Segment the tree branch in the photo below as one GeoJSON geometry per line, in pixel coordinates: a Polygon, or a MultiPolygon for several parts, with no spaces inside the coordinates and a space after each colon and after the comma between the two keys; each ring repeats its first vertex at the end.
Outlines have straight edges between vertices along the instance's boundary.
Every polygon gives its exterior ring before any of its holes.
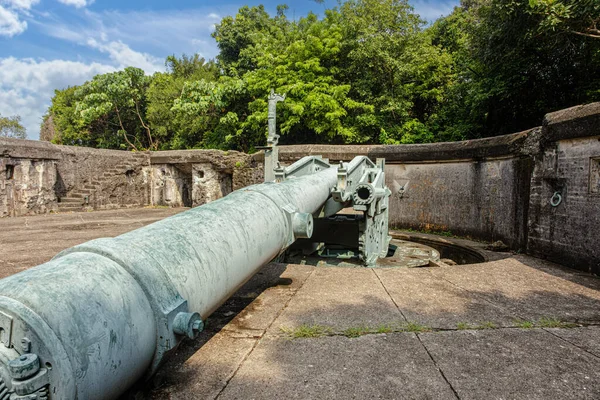
{"type": "Polygon", "coordinates": [[[138,148],[132,143],[131,143],[127,137],[127,133],[124,127],[121,119],[119,110],[117,106],[115,106],[116,113],[119,121],[120,126],[123,131],[124,138],[129,145],[136,151],[138,151],[138,148]]]}
{"type": "Polygon", "coordinates": [[[141,116],[139,109],[139,103],[135,100],[136,113],[144,129],[145,128],[146,129],[150,147],[154,150],[158,150],[154,143],[152,139],[151,132],[150,128],[145,124],[141,116]]]}
{"type": "Polygon", "coordinates": [[[575,31],[568,31],[571,33],[586,37],[597,38],[595,39],[600,39],[600,31],[599,34],[593,34],[581,32],[575,31]]]}

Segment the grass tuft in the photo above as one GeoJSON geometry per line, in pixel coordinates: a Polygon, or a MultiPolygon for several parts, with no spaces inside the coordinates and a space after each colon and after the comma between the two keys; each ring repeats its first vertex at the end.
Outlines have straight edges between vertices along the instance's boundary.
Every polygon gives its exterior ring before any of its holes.
{"type": "Polygon", "coordinates": [[[466,330],[471,329],[470,325],[467,323],[463,322],[459,322],[457,325],[457,330],[466,330]]]}
{"type": "Polygon", "coordinates": [[[497,328],[496,324],[490,321],[485,321],[478,325],[475,329],[493,329],[497,328]]]}
{"type": "Polygon", "coordinates": [[[393,332],[393,328],[389,325],[380,325],[375,329],[375,333],[381,334],[385,333],[389,333],[393,332]]]}
{"type": "Polygon", "coordinates": [[[564,322],[559,320],[555,318],[543,317],[538,322],[538,323],[540,327],[549,328],[573,328],[578,326],[577,324],[569,322],[564,322]]]}
{"type": "Polygon", "coordinates": [[[515,323],[517,327],[524,329],[530,329],[535,328],[535,326],[534,322],[523,320],[516,320],[515,323]]]}
{"type": "Polygon", "coordinates": [[[328,327],[319,325],[308,325],[304,324],[296,328],[280,327],[280,330],[294,338],[312,338],[324,336],[330,334],[332,331],[332,329],[328,327]]]}
{"type": "Polygon", "coordinates": [[[341,333],[345,336],[349,338],[356,338],[362,335],[370,333],[369,329],[366,327],[351,327],[346,329],[341,333]]]}
{"type": "Polygon", "coordinates": [[[431,331],[431,328],[427,327],[427,326],[412,322],[408,322],[404,327],[404,331],[408,332],[412,332],[416,333],[425,332],[431,331]]]}

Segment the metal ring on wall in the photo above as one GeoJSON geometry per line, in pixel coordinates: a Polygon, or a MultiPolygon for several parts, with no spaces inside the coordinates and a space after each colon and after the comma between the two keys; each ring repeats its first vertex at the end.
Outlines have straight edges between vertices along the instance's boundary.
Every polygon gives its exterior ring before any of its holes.
{"type": "Polygon", "coordinates": [[[562,196],[559,191],[555,192],[554,193],[550,200],[550,204],[554,207],[556,207],[561,204],[562,200],[562,196]]]}

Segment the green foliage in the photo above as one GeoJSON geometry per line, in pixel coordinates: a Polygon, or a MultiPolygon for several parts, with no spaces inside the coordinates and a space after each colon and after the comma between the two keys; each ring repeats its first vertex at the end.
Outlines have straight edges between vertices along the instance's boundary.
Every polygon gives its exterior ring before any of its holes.
{"type": "Polygon", "coordinates": [[[421,324],[413,322],[408,322],[404,327],[403,331],[416,333],[427,332],[431,331],[431,328],[421,324]]]}
{"type": "Polygon", "coordinates": [[[580,325],[574,323],[568,322],[563,322],[556,318],[547,317],[543,317],[538,321],[538,325],[541,327],[548,328],[572,328],[577,327],[580,325]]]}
{"type": "MultiPolygon", "coordinates": [[[[557,29],[546,22],[548,18],[533,9],[529,0],[473,0],[457,9],[451,15],[436,22],[431,29],[435,42],[451,53],[457,66],[454,84],[448,92],[441,118],[442,130],[441,134],[450,138],[487,136],[514,132],[539,125],[545,113],[559,109],[600,99],[600,41],[587,37],[573,34],[564,29],[557,29]]],[[[570,9],[581,9],[587,0],[580,2],[555,0],[554,4],[571,4],[570,9]]]]}
{"type": "Polygon", "coordinates": [[[493,322],[489,321],[485,321],[483,322],[474,328],[475,329],[481,329],[479,330],[486,329],[496,329],[497,327],[497,325],[493,322]]]}
{"type": "Polygon", "coordinates": [[[535,327],[535,326],[534,322],[530,321],[522,320],[516,320],[515,323],[517,327],[524,329],[530,329],[535,327]]]}
{"type": "Polygon", "coordinates": [[[21,124],[21,117],[18,115],[7,117],[3,117],[0,113],[0,137],[4,137],[20,139],[26,139],[26,132],[25,128],[21,124]]]}
{"type": "Polygon", "coordinates": [[[530,8],[530,13],[543,16],[538,29],[542,32],[550,30],[555,31],[562,30],[574,34],[600,39],[600,3],[596,0],[528,0],[530,8]]]}
{"type": "Polygon", "coordinates": [[[146,117],[154,135],[160,141],[162,149],[194,147],[196,143],[182,142],[182,137],[192,135],[190,131],[191,123],[183,116],[178,114],[173,108],[175,102],[181,95],[186,83],[203,80],[208,82],[217,80],[219,70],[213,61],[207,63],[198,54],[188,58],[185,54],[179,59],[172,55],[166,59],[167,72],[154,74],[147,92],[147,105],[146,117]]]}
{"type": "Polygon", "coordinates": [[[427,27],[406,0],[348,0],[325,12],[322,19],[313,14],[292,21],[286,17],[287,6],[279,6],[276,15],[270,16],[262,6],[243,7],[217,24],[213,36],[220,51],[215,61],[206,61],[198,55],[166,58],[166,71],[147,76],[136,67],[97,76],[79,87],[57,90],[44,121],[55,143],[138,150],[194,148],[234,149],[251,152],[267,141],[267,98],[271,89],[288,97],[276,108],[282,144],[317,143],[368,143],[399,144],[462,140],[513,132],[539,125],[545,113],[581,103],[600,100],[600,2],[592,0],[465,0],[450,14],[427,27]]]}

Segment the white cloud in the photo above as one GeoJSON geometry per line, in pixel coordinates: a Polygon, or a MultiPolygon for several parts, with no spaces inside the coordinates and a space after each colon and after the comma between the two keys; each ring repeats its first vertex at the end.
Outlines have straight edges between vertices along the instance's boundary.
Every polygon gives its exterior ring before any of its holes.
{"type": "Polygon", "coordinates": [[[97,13],[86,9],[78,15],[79,19],[66,21],[55,17],[35,22],[41,31],[52,37],[77,43],[81,45],[88,45],[89,39],[94,39],[97,43],[104,44],[111,42],[120,42],[125,43],[132,48],[142,48],[146,52],[152,54],[159,54],[163,57],[173,54],[200,52],[207,57],[215,57],[218,51],[215,41],[210,36],[215,24],[220,21],[221,17],[207,9],[190,10],[136,11],[129,12],[107,11],[97,13]]]}
{"type": "Polygon", "coordinates": [[[16,9],[25,10],[29,10],[33,7],[31,6],[38,4],[40,0],[0,0],[0,4],[3,4],[11,8],[16,9]]]}
{"type": "Polygon", "coordinates": [[[0,5],[0,36],[4,36],[11,37],[19,34],[25,31],[27,27],[27,21],[21,21],[18,14],[14,11],[7,9],[0,5]]]}
{"type": "Polygon", "coordinates": [[[411,2],[416,12],[424,19],[430,22],[432,22],[438,18],[449,14],[452,12],[454,7],[459,6],[460,2],[459,0],[416,0],[411,2]]]}
{"type": "Polygon", "coordinates": [[[82,84],[97,74],[111,72],[115,70],[114,66],[98,63],[86,63],[62,60],[49,60],[17,59],[13,57],[0,58],[0,114],[5,116],[16,115],[21,115],[23,124],[27,130],[28,139],[39,139],[39,130],[43,115],[49,105],[55,89],[62,89],[70,86],[82,84]]]}
{"type": "Polygon", "coordinates": [[[73,6],[77,8],[81,8],[89,5],[93,3],[95,1],[93,0],[57,0],[61,3],[67,5],[73,6]]]}
{"type": "Polygon", "coordinates": [[[162,60],[149,54],[135,51],[121,41],[99,42],[92,38],[87,40],[87,45],[109,55],[110,59],[119,65],[120,68],[131,66],[143,69],[146,73],[150,74],[159,71],[163,71],[165,68],[162,60]]]}

